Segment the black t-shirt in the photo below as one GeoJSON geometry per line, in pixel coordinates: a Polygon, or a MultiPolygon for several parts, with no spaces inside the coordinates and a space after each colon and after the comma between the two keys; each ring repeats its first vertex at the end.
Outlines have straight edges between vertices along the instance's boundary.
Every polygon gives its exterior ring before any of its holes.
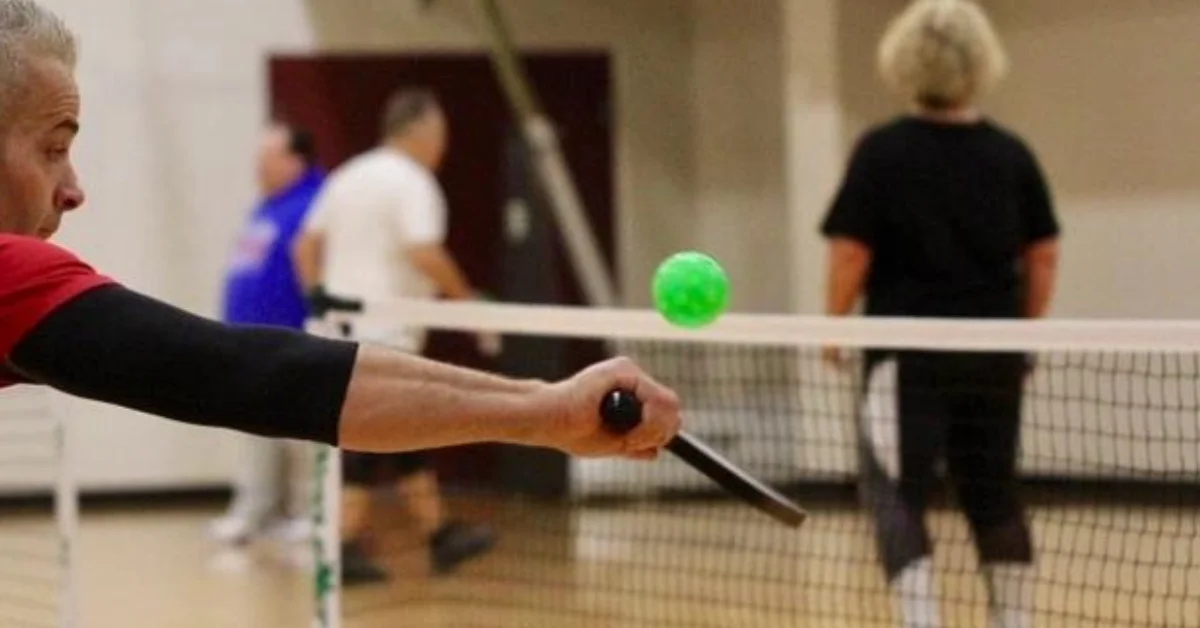
{"type": "Polygon", "coordinates": [[[873,256],[866,287],[867,315],[1005,318],[1021,316],[1021,253],[1028,244],[1058,235],[1059,228],[1047,186],[1035,156],[1018,137],[988,120],[972,124],[946,124],[906,116],[868,132],[855,148],[844,180],[821,230],[825,236],[854,238],[871,248],[873,256]]]}

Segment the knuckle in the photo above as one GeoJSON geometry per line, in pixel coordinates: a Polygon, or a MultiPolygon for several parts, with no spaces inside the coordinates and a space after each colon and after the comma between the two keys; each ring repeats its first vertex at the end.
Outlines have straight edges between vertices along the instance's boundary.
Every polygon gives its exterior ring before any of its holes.
{"type": "Polygon", "coordinates": [[[641,370],[633,360],[627,357],[621,357],[616,364],[618,371],[621,375],[633,378],[642,378],[643,374],[641,370]]]}

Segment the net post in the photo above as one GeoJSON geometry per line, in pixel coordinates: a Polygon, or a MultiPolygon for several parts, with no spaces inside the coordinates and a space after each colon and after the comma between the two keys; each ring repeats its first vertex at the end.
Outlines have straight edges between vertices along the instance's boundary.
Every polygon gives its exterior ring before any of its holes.
{"type": "Polygon", "coordinates": [[[67,418],[69,411],[68,400],[52,392],[50,399],[49,410],[53,418],[58,460],[54,505],[58,540],[57,550],[60,572],[59,628],[78,628],[78,589],[75,550],[79,522],[78,507],[78,494],[73,468],[67,418]]]}
{"type": "MultiPolygon", "coordinates": [[[[338,448],[319,444],[313,453],[314,461],[313,469],[312,498],[310,509],[313,525],[312,546],[314,562],[312,588],[314,604],[313,628],[342,628],[341,597],[341,562],[340,523],[341,517],[340,502],[342,478],[341,471],[341,453],[338,448]]],[[[342,336],[332,314],[325,320],[310,320],[306,326],[308,333],[319,336],[334,338],[342,336]]]]}
{"type": "Polygon", "coordinates": [[[315,562],[313,588],[315,604],[314,628],[341,628],[341,557],[339,524],[340,520],[340,490],[341,486],[340,451],[335,447],[321,446],[316,453],[313,511],[315,532],[313,537],[315,562]]]}

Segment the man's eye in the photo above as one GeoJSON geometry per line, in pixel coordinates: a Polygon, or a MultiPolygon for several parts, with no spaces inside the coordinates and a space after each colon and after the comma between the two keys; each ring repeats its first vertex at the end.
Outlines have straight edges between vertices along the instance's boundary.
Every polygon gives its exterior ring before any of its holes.
{"type": "Polygon", "coordinates": [[[55,159],[62,159],[66,157],[69,151],[65,148],[59,147],[54,148],[47,149],[47,154],[50,158],[55,159]]]}

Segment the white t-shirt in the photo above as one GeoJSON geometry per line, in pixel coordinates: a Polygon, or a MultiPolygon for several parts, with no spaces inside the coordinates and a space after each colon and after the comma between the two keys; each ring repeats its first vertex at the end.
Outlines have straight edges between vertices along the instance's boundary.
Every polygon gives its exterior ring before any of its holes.
{"type": "MultiPolygon", "coordinates": [[[[306,221],[306,230],[322,234],[324,242],[323,284],[333,294],[371,301],[405,298],[431,298],[436,295],[436,286],[408,261],[406,250],[413,245],[443,244],[446,235],[447,212],[444,194],[435,176],[400,150],[380,147],[351,159],[331,174],[317,197],[306,221]]],[[[424,339],[424,331],[396,326],[361,325],[355,331],[358,339],[391,344],[405,350],[419,351],[424,339]]]]}

